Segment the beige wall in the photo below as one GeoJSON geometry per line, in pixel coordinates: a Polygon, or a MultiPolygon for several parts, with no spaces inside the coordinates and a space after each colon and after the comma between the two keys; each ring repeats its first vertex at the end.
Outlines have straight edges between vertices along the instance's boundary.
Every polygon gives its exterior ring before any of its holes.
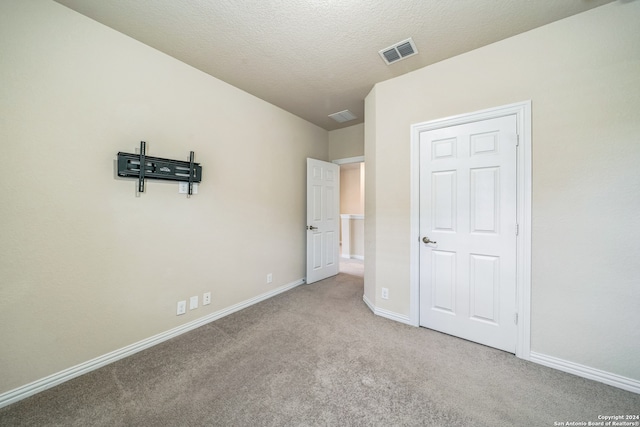
{"type": "Polygon", "coordinates": [[[363,156],[364,154],[364,125],[363,123],[336,130],[330,131],[329,136],[328,150],[329,160],[333,160],[363,156]]]}
{"type": "Polygon", "coordinates": [[[0,156],[3,168],[0,189],[0,393],[52,374],[305,277],[305,157],[328,160],[328,132],[80,15],[50,0],[0,2],[0,156]],[[148,155],[185,160],[192,149],[204,170],[199,193],[191,198],[178,194],[177,184],[148,180],[145,193],[136,197],[136,180],[115,179],[114,162],[117,151],[134,152],[142,139],[148,141],[148,155]],[[176,302],[211,290],[212,304],[176,317],[176,302]],[[266,285],[267,273],[273,273],[273,284],[266,285]]]}
{"type": "Polygon", "coordinates": [[[640,190],[640,114],[640,2],[615,2],[379,84],[366,99],[366,260],[365,281],[365,296],[379,308],[406,316],[410,315],[409,274],[410,223],[410,124],[528,100],[532,100],[533,128],[532,296],[531,351],[640,380],[640,309],[640,190]],[[378,298],[381,287],[389,288],[390,300],[378,298]]]}
{"type": "Polygon", "coordinates": [[[362,193],[361,178],[361,163],[352,163],[350,164],[340,165],[340,214],[364,214],[364,194],[362,193]]]}
{"type": "Polygon", "coordinates": [[[377,95],[377,86],[374,87],[365,99],[365,119],[364,134],[365,144],[364,148],[365,158],[365,175],[366,183],[364,192],[365,197],[364,241],[365,245],[364,254],[366,261],[364,264],[364,294],[363,298],[368,305],[376,305],[376,290],[377,278],[376,274],[377,248],[376,241],[378,233],[377,226],[377,187],[376,170],[378,166],[377,155],[377,95]]]}

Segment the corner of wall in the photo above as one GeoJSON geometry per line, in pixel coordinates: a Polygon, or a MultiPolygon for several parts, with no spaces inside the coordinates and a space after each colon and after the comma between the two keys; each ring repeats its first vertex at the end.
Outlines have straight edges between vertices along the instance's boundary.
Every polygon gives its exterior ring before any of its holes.
{"type": "Polygon", "coordinates": [[[369,306],[375,307],[376,303],[376,175],[375,171],[376,165],[376,85],[365,99],[365,122],[363,127],[364,137],[365,173],[366,178],[365,195],[365,247],[364,249],[366,262],[365,265],[364,288],[364,295],[369,306]]]}

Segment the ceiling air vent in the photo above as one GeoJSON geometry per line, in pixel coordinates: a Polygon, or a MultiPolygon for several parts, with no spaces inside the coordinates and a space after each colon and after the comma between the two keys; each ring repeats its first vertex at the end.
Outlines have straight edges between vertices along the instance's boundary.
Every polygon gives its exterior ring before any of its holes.
{"type": "Polygon", "coordinates": [[[348,110],[344,110],[339,112],[331,114],[328,116],[339,123],[343,123],[354,119],[358,117],[348,110]]]}
{"type": "Polygon", "coordinates": [[[387,65],[389,65],[393,63],[419,53],[412,38],[408,38],[389,47],[381,50],[378,52],[387,65]]]}

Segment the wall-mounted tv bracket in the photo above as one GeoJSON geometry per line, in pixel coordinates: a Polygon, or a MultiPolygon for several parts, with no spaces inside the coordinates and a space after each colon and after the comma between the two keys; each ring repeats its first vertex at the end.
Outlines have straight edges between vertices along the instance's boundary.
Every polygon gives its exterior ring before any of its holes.
{"type": "Polygon", "coordinates": [[[194,152],[190,151],[189,161],[182,161],[146,156],[146,145],[145,141],[141,141],[140,146],[140,154],[135,154],[118,152],[118,176],[127,177],[138,178],[139,182],[138,187],[138,192],[144,192],[144,178],[188,182],[188,194],[193,195],[193,183],[197,183],[201,182],[202,168],[199,163],[194,163],[194,152]],[[144,168],[139,166],[144,164],[144,168]]]}

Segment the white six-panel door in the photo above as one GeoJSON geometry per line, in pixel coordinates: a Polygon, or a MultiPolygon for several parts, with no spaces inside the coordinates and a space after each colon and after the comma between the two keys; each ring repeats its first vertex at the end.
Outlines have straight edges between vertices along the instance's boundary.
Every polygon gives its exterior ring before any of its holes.
{"type": "Polygon", "coordinates": [[[339,206],[340,172],[339,165],[314,159],[307,158],[307,260],[306,283],[312,283],[337,274],[339,270],[339,206]]]}
{"type": "Polygon", "coordinates": [[[516,115],[502,117],[420,132],[420,325],[446,333],[514,353],[516,349],[517,329],[515,315],[516,311],[516,150],[517,142],[516,115]]]}

